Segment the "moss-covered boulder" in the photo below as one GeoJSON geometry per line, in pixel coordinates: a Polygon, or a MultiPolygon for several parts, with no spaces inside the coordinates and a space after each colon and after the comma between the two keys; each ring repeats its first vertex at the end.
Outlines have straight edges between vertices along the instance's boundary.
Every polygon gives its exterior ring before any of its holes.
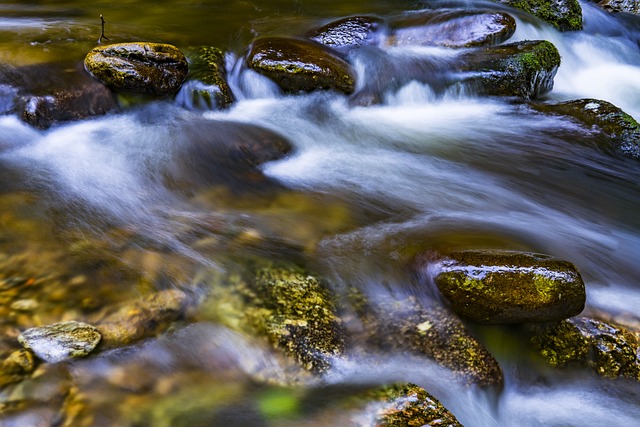
{"type": "Polygon", "coordinates": [[[365,45],[377,44],[378,40],[377,35],[383,24],[383,20],[379,18],[371,16],[353,16],[331,22],[319,28],[310,31],[305,35],[312,40],[335,49],[345,50],[365,45]]]}
{"type": "Polygon", "coordinates": [[[131,42],[114,44],[96,47],[88,53],[84,60],[85,68],[95,77],[114,90],[123,92],[149,94],[156,96],[165,96],[177,93],[188,74],[188,63],[182,52],[173,45],[147,42],[131,42]]]}
{"type": "Polygon", "coordinates": [[[449,369],[466,383],[501,388],[503,383],[503,373],[498,363],[482,344],[474,337],[458,317],[442,307],[424,307],[413,298],[407,298],[402,300],[380,301],[373,305],[361,299],[357,304],[360,317],[363,324],[364,340],[367,344],[386,350],[403,351],[426,357],[449,369]]]}
{"type": "Polygon", "coordinates": [[[225,66],[225,57],[223,52],[219,48],[204,46],[193,48],[188,50],[187,55],[189,63],[189,80],[188,84],[192,82],[197,83],[192,86],[191,90],[192,102],[194,107],[204,109],[225,108],[231,105],[235,99],[227,80],[227,74],[225,66]]]}
{"type": "Polygon", "coordinates": [[[93,351],[101,340],[101,336],[97,329],[91,325],[82,322],[68,321],[44,326],[31,328],[26,330],[19,335],[18,340],[25,348],[31,350],[36,356],[45,361],[51,363],[55,363],[71,359],[84,357],[93,351]]]}
{"type": "Polygon", "coordinates": [[[373,425],[392,427],[425,426],[462,427],[454,415],[423,388],[414,384],[400,384],[373,391],[369,393],[374,402],[367,407],[368,417],[375,416],[376,420],[373,425]]]}
{"type": "Polygon", "coordinates": [[[411,16],[395,22],[392,26],[392,32],[389,38],[389,43],[398,46],[416,45],[435,46],[443,46],[456,48],[491,45],[499,44],[507,40],[514,34],[516,27],[515,19],[508,14],[500,12],[485,12],[456,10],[451,12],[428,13],[411,16]]]}
{"type": "Polygon", "coordinates": [[[573,264],[547,255],[507,251],[490,251],[479,250],[452,253],[436,265],[435,283],[456,313],[466,318],[483,323],[508,323],[541,322],[565,319],[580,313],[584,308],[586,297],[584,284],[580,275],[573,264]]]}
{"type": "Polygon", "coordinates": [[[259,39],[252,43],[246,61],[248,67],[276,82],[283,91],[289,93],[313,91],[319,89],[327,89],[350,94],[355,90],[355,74],[350,65],[325,46],[317,42],[288,38],[278,38],[272,37],[259,39]]]}
{"type": "Polygon", "coordinates": [[[592,0],[601,8],[609,12],[623,12],[635,14],[640,14],[640,2],[636,0],[592,0]]]}
{"type": "Polygon", "coordinates": [[[573,31],[582,29],[582,10],[578,0],[492,0],[526,12],[537,17],[542,20],[549,23],[561,31],[573,31]]]}
{"type": "Polygon", "coordinates": [[[536,98],[552,90],[554,78],[561,61],[560,55],[556,47],[548,41],[524,41],[504,45],[488,47],[469,52],[461,56],[461,61],[458,67],[460,82],[471,91],[480,94],[498,96],[515,96],[527,99],[536,98]]]}
{"type": "Polygon", "coordinates": [[[613,152],[631,158],[640,159],[640,126],[635,119],[614,105],[606,101],[594,99],[580,99],[566,102],[547,104],[532,104],[533,108],[542,112],[569,116],[589,127],[596,127],[602,131],[606,137],[598,140],[599,147],[606,151],[613,152]]]}
{"type": "Polygon", "coordinates": [[[640,334],[636,334],[620,326],[587,317],[575,317],[560,322],[556,324],[536,327],[532,342],[546,361],[552,366],[561,368],[568,367],[587,367],[600,376],[607,378],[625,378],[640,381],[640,334]]]}

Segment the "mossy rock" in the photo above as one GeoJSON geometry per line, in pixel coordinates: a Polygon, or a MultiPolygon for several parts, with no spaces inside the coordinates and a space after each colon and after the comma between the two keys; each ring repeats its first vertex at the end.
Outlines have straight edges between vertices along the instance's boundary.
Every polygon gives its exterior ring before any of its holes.
{"type": "Polygon", "coordinates": [[[233,103],[235,98],[227,81],[227,75],[225,67],[225,57],[223,51],[214,47],[202,46],[187,50],[187,55],[189,62],[189,81],[197,81],[204,85],[194,87],[192,91],[193,103],[196,107],[208,109],[217,108],[223,109],[228,107],[233,103]]]}
{"type": "Polygon", "coordinates": [[[582,9],[578,0],[493,0],[495,1],[523,11],[537,17],[542,20],[549,23],[561,31],[573,31],[583,29],[582,14],[582,9]]]}
{"type": "Polygon", "coordinates": [[[532,338],[532,342],[542,356],[551,366],[560,368],[576,366],[588,367],[597,375],[607,378],[627,378],[640,382],[640,342],[637,335],[622,327],[595,319],[586,317],[574,317],[549,326],[541,326],[534,328],[535,333],[532,338]]]}
{"type": "Polygon", "coordinates": [[[379,41],[377,35],[384,23],[382,19],[371,16],[353,16],[334,21],[311,31],[306,34],[310,39],[327,46],[336,49],[345,50],[361,46],[375,44],[379,41]]]}
{"type": "Polygon", "coordinates": [[[283,91],[289,93],[308,92],[320,89],[327,89],[349,94],[355,90],[355,74],[350,65],[327,47],[312,41],[288,38],[278,38],[272,37],[255,40],[251,46],[246,61],[248,67],[276,82],[283,91]]]}
{"type": "Polygon", "coordinates": [[[481,343],[473,336],[459,318],[447,310],[439,307],[424,307],[412,297],[396,301],[381,301],[374,306],[365,299],[357,302],[357,310],[362,318],[365,336],[363,341],[386,350],[406,351],[421,356],[425,356],[450,370],[459,378],[469,384],[475,384],[480,386],[501,388],[503,384],[503,375],[500,365],[481,343]]]}
{"type": "Polygon", "coordinates": [[[532,108],[542,112],[570,116],[589,127],[596,126],[608,137],[603,140],[599,140],[599,146],[606,151],[615,152],[628,158],[640,159],[640,126],[634,118],[609,102],[595,99],[581,99],[553,104],[532,104],[532,108]]]}
{"type": "Polygon", "coordinates": [[[599,7],[608,12],[624,12],[638,15],[640,12],[640,2],[637,0],[593,0],[599,7]]]}
{"type": "Polygon", "coordinates": [[[51,363],[55,363],[69,360],[75,358],[80,358],[85,357],[95,349],[101,339],[101,335],[95,327],[85,323],[73,321],[68,321],[49,325],[27,329],[19,335],[18,340],[25,348],[32,351],[36,356],[45,361],[51,363]]]}
{"type": "Polygon", "coordinates": [[[188,64],[184,55],[177,47],[167,44],[144,42],[133,42],[108,45],[96,47],[87,54],[84,61],[86,69],[95,77],[114,90],[123,92],[147,94],[157,96],[165,96],[177,93],[188,74],[188,64]]]}
{"type": "Polygon", "coordinates": [[[466,318],[483,323],[509,323],[542,322],[565,319],[578,314],[583,310],[586,298],[585,287],[581,277],[573,264],[547,255],[521,252],[476,250],[452,253],[435,265],[437,270],[435,282],[442,294],[449,301],[454,312],[466,318]]]}
{"type": "Polygon", "coordinates": [[[454,415],[423,388],[414,384],[409,383],[390,386],[370,393],[371,397],[379,401],[375,408],[377,417],[375,422],[376,426],[397,427],[424,426],[462,427],[454,415]]]}
{"type": "Polygon", "coordinates": [[[516,20],[507,13],[497,12],[485,12],[454,10],[455,11],[421,14],[408,17],[394,23],[392,33],[388,40],[391,45],[402,46],[420,45],[431,46],[442,46],[456,48],[493,45],[499,44],[507,40],[514,34],[516,27],[516,20]]]}
{"type": "Polygon", "coordinates": [[[561,61],[560,55],[556,47],[548,41],[525,41],[503,45],[483,48],[468,53],[461,56],[460,75],[462,84],[480,94],[498,96],[517,96],[525,99],[536,98],[551,91],[553,87],[553,80],[561,61]]]}

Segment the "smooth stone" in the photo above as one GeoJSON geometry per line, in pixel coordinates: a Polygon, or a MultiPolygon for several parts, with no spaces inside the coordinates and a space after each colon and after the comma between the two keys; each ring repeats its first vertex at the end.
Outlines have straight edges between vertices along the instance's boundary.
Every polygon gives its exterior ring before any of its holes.
{"type": "Polygon", "coordinates": [[[327,47],[319,43],[299,39],[270,37],[259,39],[253,42],[246,60],[248,67],[276,82],[283,91],[288,93],[307,92],[321,89],[338,91],[347,94],[353,93],[355,86],[355,74],[350,65],[327,47]]]}
{"type": "Polygon", "coordinates": [[[581,277],[573,264],[547,255],[523,252],[507,251],[475,250],[452,253],[432,267],[436,270],[435,282],[442,294],[449,302],[453,311],[463,317],[482,323],[517,323],[554,321],[568,318],[578,314],[583,310],[586,298],[585,287],[581,277]]]}
{"type": "Polygon", "coordinates": [[[362,46],[375,44],[379,41],[378,32],[383,24],[383,20],[379,18],[370,16],[355,16],[345,18],[331,22],[321,27],[308,32],[307,35],[310,39],[327,46],[336,49],[344,50],[362,46]]]}
{"type": "Polygon", "coordinates": [[[144,42],[131,42],[114,44],[96,47],[88,53],[84,60],[85,68],[95,77],[111,88],[117,91],[148,94],[158,96],[172,95],[178,92],[188,73],[188,64],[184,55],[177,47],[167,44],[144,42]]]}
{"type": "Polygon", "coordinates": [[[583,29],[582,9],[578,0],[492,0],[512,7],[522,10],[552,25],[561,31],[574,31],[583,29]]]}
{"type": "Polygon", "coordinates": [[[589,127],[597,126],[608,138],[598,140],[599,146],[606,151],[615,152],[623,156],[640,160],[640,125],[634,118],[609,102],[595,99],[581,99],[551,104],[531,104],[532,108],[541,112],[564,115],[574,118],[589,127]]]}
{"type": "Polygon", "coordinates": [[[482,48],[462,55],[460,59],[458,81],[473,91],[479,94],[498,96],[515,96],[527,99],[536,98],[551,91],[553,87],[553,81],[561,60],[559,52],[553,44],[547,41],[524,41],[509,44],[482,48]]]}
{"type": "Polygon", "coordinates": [[[440,46],[456,48],[492,45],[499,44],[507,40],[514,34],[516,27],[516,20],[508,14],[500,12],[477,12],[456,10],[456,11],[421,14],[407,18],[395,23],[392,33],[389,39],[389,44],[396,46],[409,46],[413,45],[432,46],[440,46]]]}
{"type": "Polygon", "coordinates": [[[26,330],[19,335],[18,340],[26,349],[30,349],[38,358],[50,363],[55,363],[77,358],[85,357],[93,351],[101,340],[101,335],[95,327],[85,323],[73,321],[68,321],[40,327],[31,328],[26,330]]]}

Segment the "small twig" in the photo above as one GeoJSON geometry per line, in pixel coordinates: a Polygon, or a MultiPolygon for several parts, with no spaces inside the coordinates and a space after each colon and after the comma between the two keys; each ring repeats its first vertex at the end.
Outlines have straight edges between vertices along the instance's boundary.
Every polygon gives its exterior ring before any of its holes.
{"type": "Polygon", "coordinates": [[[100,44],[103,39],[106,40],[110,40],[105,36],[104,31],[105,25],[105,21],[102,14],[100,14],[101,24],[101,34],[98,40],[98,44],[100,44]]]}

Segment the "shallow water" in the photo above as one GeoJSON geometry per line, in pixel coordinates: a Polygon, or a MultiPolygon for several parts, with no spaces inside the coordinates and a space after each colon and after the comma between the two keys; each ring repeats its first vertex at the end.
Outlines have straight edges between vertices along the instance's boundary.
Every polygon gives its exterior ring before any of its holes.
{"type": "MultiPolygon", "coordinates": [[[[503,248],[546,253],[573,262],[586,280],[588,308],[640,316],[640,263],[640,169],[637,162],[604,154],[594,148],[597,132],[564,118],[546,116],[508,100],[480,98],[463,91],[442,91],[436,81],[404,81],[383,96],[380,106],[351,106],[345,97],[330,93],[284,96],[267,80],[241,67],[244,48],[256,34],[297,35],[337,17],[366,12],[390,17],[438,3],[390,2],[210,1],[180,2],[5,2],[0,3],[0,62],[15,65],[82,59],[99,37],[99,13],[105,14],[108,41],[149,40],[169,42],[181,47],[212,45],[227,49],[232,87],[239,101],[226,111],[189,111],[185,96],[133,108],[126,112],[37,131],[9,114],[0,117],[0,186],[3,254],[51,254],[37,261],[27,261],[33,270],[57,269],[58,284],[76,283],[81,295],[94,292],[106,301],[120,301],[156,288],[189,284],[203,272],[224,271],[227,255],[266,254],[272,257],[302,257],[337,286],[355,285],[377,299],[404,293],[430,299],[432,291],[412,288],[405,267],[418,252],[481,248],[503,248]],[[227,122],[250,123],[273,131],[293,143],[294,154],[263,166],[266,179],[247,183],[244,175],[190,174],[191,158],[175,163],[184,153],[174,147],[182,141],[203,139],[227,122]],[[187,193],[169,184],[168,176],[187,181],[193,190],[187,193]],[[107,260],[125,265],[117,275],[106,266],[107,260]],[[85,239],[103,242],[100,248],[81,246],[85,239]],[[243,244],[257,235],[258,244],[243,244]]],[[[632,425],[640,416],[640,391],[636,385],[595,379],[586,373],[560,372],[541,365],[509,330],[495,327],[476,331],[503,366],[506,388],[499,394],[458,386],[447,372],[430,362],[399,355],[372,355],[361,348],[337,365],[324,384],[303,385],[288,392],[281,402],[304,401],[306,406],[273,417],[271,425],[342,425],[338,413],[325,409],[351,387],[404,380],[420,384],[444,403],[465,426],[561,426],[632,425]]],[[[252,415],[274,392],[249,381],[256,370],[277,376],[288,370],[270,350],[210,322],[206,314],[196,314],[197,323],[156,340],[74,364],[71,371],[94,411],[96,425],[162,425],[170,417],[158,408],[195,400],[188,390],[195,389],[228,403],[228,415],[217,414],[216,423],[254,426],[252,415]],[[146,377],[169,377],[164,388],[146,377]],[[146,372],[134,375],[142,364],[146,372]]],[[[589,97],[607,100],[640,120],[640,18],[607,14],[584,2],[585,31],[560,34],[551,27],[513,11],[519,26],[512,40],[547,39],[558,47],[563,61],[548,99],[565,100],[589,97]]],[[[433,64],[455,60],[456,54],[441,48],[386,48],[381,51],[365,49],[354,57],[361,82],[375,73],[370,59],[383,54],[391,64],[429,58],[433,64]]],[[[210,425],[206,401],[194,404],[204,415],[195,421],[174,408],[176,425],[210,425]]],[[[46,419],[47,408],[7,417],[7,426],[46,419]]],[[[444,5],[501,9],[491,3],[471,1],[444,5]]],[[[43,320],[54,321],[62,309],[52,309],[43,320]]]]}

